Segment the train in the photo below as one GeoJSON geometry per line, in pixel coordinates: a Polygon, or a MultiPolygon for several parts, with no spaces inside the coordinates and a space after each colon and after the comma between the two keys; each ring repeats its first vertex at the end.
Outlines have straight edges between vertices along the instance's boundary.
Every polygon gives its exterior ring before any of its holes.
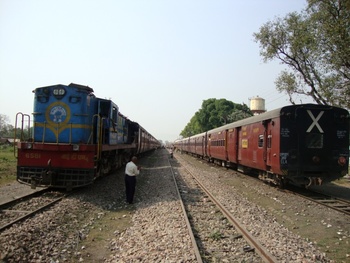
{"type": "Polygon", "coordinates": [[[282,188],[291,183],[298,186],[307,187],[333,181],[347,175],[349,166],[349,112],[345,109],[332,106],[313,104],[299,104],[286,106],[215,128],[199,134],[177,140],[173,143],[175,150],[190,154],[214,163],[240,171],[247,174],[252,174],[264,181],[282,188]]]}
{"type": "Polygon", "coordinates": [[[121,167],[134,155],[138,156],[160,147],[160,142],[138,123],[130,120],[119,111],[119,107],[111,100],[99,98],[94,95],[94,90],[88,86],[72,83],[68,85],[61,84],[36,88],[34,92],[34,107],[33,118],[31,122],[31,115],[20,112],[16,114],[15,128],[16,134],[15,155],[17,159],[17,181],[29,185],[33,188],[39,186],[55,188],[63,188],[69,190],[91,184],[98,178],[111,172],[121,167]]]}

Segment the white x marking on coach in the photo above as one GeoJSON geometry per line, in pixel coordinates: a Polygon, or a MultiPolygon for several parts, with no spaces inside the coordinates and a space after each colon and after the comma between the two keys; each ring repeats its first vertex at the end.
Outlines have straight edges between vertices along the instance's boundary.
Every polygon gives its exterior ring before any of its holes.
{"type": "Polygon", "coordinates": [[[307,111],[309,115],[313,121],[313,122],[309,127],[307,131],[307,132],[311,132],[311,130],[312,130],[314,126],[316,126],[320,132],[320,133],[324,133],[323,129],[321,127],[318,122],[318,121],[322,116],[324,113],[324,111],[321,111],[316,118],[314,116],[310,110],[307,110],[307,111]]]}

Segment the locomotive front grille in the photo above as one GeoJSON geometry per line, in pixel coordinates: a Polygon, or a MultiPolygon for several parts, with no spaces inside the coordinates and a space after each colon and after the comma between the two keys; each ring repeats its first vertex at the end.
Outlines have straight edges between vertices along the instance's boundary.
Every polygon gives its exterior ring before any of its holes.
{"type": "Polygon", "coordinates": [[[91,184],[94,180],[94,169],[55,169],[47,170],[47,168],[20,167],[18,166],[17,173],[17,181],[30,185],[41,186],[47,186],[61,188],[72,188],[79,187],[91,184]]]}

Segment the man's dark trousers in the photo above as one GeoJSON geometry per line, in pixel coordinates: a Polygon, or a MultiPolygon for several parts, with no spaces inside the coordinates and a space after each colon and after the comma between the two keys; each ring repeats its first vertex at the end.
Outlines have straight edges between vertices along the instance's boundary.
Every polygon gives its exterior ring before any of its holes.
{"type": "Polygon", "coordinates": [[[125,179],[126,193],[126,201],[130,204],[134,203],[133,202],[133,199],[135,191],[136,183],[136,176],[133,176],[125,175],[125,179]]]}

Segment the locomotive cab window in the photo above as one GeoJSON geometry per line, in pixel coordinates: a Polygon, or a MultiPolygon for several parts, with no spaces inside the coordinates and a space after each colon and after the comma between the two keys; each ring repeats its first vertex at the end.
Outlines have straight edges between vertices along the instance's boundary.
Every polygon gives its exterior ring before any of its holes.
{"type": "Polygon", "coordinates": [[[306,147],[308,148],[315,149],[319,149],[323,148],[323,134],[317,133],[310,133],[306,135],[306,147]]]}
{"type": "Polygon", "coordinates": [[[258,143],[258,147],[261,148],[263,147],[264,143],[264,136],[263,135],[259,135],[258,143]]]}

